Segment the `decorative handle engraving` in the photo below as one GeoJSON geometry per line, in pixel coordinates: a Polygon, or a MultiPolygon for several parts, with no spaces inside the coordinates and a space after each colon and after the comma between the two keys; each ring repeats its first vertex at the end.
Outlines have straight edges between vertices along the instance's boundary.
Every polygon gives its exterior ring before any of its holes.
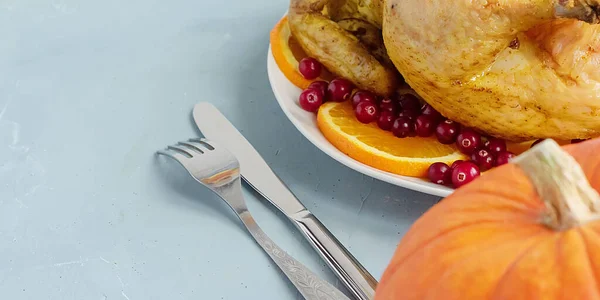
{"type": "Polygon", "coordinates": [[[288,254],[274,243],[259,227],[247,210],[239,214],[243,222],[257,242],[290,280],[306,300],[349,300],[349,298],[328,282],[320,278],[302,264],[288,254]]]}

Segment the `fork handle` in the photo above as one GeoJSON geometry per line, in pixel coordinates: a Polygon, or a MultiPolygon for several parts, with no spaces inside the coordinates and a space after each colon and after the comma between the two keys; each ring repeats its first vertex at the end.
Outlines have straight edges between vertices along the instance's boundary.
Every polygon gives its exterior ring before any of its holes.
{"type": "Polygon", "coordinates": [[[257,224],[249,212],[246,210],[238,213],[243,223],[256,241],[271,258],[303,296],[306,300],[349,300],[349,298],[328,282],[320,278],[298,261],[289,255],[272,241],[257,224]]]}
{"type": "Polygon", "coordinates": [[[378,282],[342,245],[326,227],[311,213],[305,210],[291,216],[291,219],[309,241],[319,254],[327,263],[337,276],[357,299],[362,300],[370,300],[374,298],[376,289],[378,282]]]}

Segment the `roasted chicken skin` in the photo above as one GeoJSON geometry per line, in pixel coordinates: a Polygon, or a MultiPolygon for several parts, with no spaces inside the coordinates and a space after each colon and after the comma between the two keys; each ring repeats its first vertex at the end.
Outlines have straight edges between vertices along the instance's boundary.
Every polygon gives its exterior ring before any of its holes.
{"type": "Polygon", "coordinates": [[[599,0],[487,0],[465,1],[431,0],[385,0],[382,26],[385,45],[389,56],[408,84],[430,104],[445,116],[491,135],[515,141],[528,140],[537,138],[574,139],[592,138],[600,135],[600,25],[594,25],[598,22],[599,0]]]}
{"type": "Polygon", "coordinates": [[[383,40],[380,29],[382,9],[380,1],[362,1],[358,2],[350,0],[291,0],[288,16],[289,24],[292,33],[305,52],[319,61],[330,71],[336,75],[350,80],[359,88],[373,92],[379,95],[388,96],[394,93],[400,81],[399,74],[389,59],[383,45],[383,40]]]}

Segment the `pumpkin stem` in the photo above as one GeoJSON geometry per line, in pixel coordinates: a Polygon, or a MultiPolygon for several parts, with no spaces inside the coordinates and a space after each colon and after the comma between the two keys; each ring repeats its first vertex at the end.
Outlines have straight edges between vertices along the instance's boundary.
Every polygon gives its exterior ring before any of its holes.
{"type": "Polygon", "coordinates": [[[591,221],[600,219],[600,195],[589,183],[581,167],[576,160],[553,140],[547,139],[519,156],[512,161],[521,168],[534,185],[539,196],[545,203],[548,210],[542,221],[547,226],[556,230],[564,230],[591,221]]]}

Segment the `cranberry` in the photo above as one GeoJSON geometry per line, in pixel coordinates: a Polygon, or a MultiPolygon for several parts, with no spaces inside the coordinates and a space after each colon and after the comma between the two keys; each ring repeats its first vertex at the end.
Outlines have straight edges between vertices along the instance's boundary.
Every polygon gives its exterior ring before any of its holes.
{"type": "Polygon", "coordinates": [[[328,86],[327,97],[328,95],[328,100],[339,102],[343,102],[349,98],[353,88],[353,84],[349,81],[341,78],[336,78],[331,81],[328,86]]]}
{"type": "Polygon", "coordinates": [[[423,115],[427,115],[433,117],[434,119],[439,121],[440,120],[443,118],[441,114],[430,105],[428,104],[427,104],[423,106],[422,110],[421,110],[423,115]]]}
{"type": "Polygon", "coordinates": [[[457,137],[456,144],[459,150],[464,153],[469,155],[473,153],[476,149],[480,147],[482,143],[481,140],[481,135],[472,130],[468,129],[464,129],[457,137]]]}
{"type": "Polygon", "coordinates": [[[395,115],[398,113],[398,103],[389,98],[385,98],[381,100],[379,105],[381,111],[388,111],[395,115]]]}
{"type": "Polygon", "coordinates": [[[355,107],[361,102],[369,102],[375,104],[377,104],[377,99],[375,95],[367,91],[359,90],[360,91],[356,91],[352,97],[352,101],[353,107],[355,107]]]}
{"type": "Polygon", "coordinates": [[[319,81],[315,81],[310,84],[307,89],[317,89],[322,90],[323,94],[326,95],[328,84],[328,83],[329,82],[317,80],[319,81]]]}
{"type": "Polygon", "coordinates": [[[474,163],[470,161],[466,161],[457,165],[452,171],[451,179],[453,184],[456,189],[467,184],[475,179],[480,176],[480,171],[478,166],[474,163]]]}
{"type": "Polygon", "coordinates": [[[324,95],[321,90],[317,89],[307,89],[300,94],[299,101],[300,106],[305,110],[311,112],[316,112],[322,104],[324,99],[324,95]]]}
{"type": "Polygon", "coordinates": [[[435,118],[433,116],[429,115],[421,115],[416,118],[416,132],[418,136],[423,137],[428,137],[434,134],[436,127],[437,123],[435,118]]]}
{"type": "Polygon", "coordinates": [[[421,110],[421,106],[420,102],[418,98],[412,94],[407,93],[399,96],[399,102],[403,110],[410,110],[419,111],[421,110]]]}
{"type": "Polygon", "coordinates": [[[456,167],[456,166],[465,161],[461,160],[457,160],[451,165],[451,169],[457,168],[456,167]]]}
{"type": "Polygon", "coordinates": [[[496,138],[492,138],[490,139],[489,139],[485,142],[485,146],[488,150],[494,154],[496,154],[502,152],[507,151],[507,146],[505,141],[501,139],[496,138]]]}
{"type": "Polygon", "coordinates": [[[536,140],[533,144],[532,142],[531,148],[535,146],[545,140],[546,139],[540,139],[536,140]]]}
{"type": "Polygon", "coordinates": [[[417,110],[402,110],[398,115],[398,117],[407,117],[412,120],[415,120],[420,114],[421,113],[417,110]]]}
{"type": "Polygon", "coordinates": [[[379,111],[376,105],[376,104],[368,102],[361,102],[356,106],[355,111],[355,116],[359,122],[367,124],[377,120],[379,111]]]}
{"type": "Polygon", "coordinates": [[[471,156],[471,160],[475,162],[479,167],[481,171],[485,171],[491,169],[493,166],[495,162],[495,158],[493,154],[488,150],[484,148],[480,148],[473,152],[471,156]]]}
{"type": "Polygon", "coordinates": [[[319,62],[315,59],[310,57],[307,57],[302,59],[299,63],[299,71],[303,76],[305,78],[310,80],[319,77],[321,73],[322,67],[321,63],[319,62]]]}
{"type": "Polygon", "coordinates": [[[439,162],[431,164],[428,170],[428,177],[430,181],[434,183],[443,185],[447,185],[452,183],[452,170],[447,164],[439,162]]]}
{"type": "Polygon", "coordinates": [[[571,142],[571,144],[574,144],[583,142],[587,140],[588,139],[572,139],[571,142]]]}
{"type": "Polygon", "coordinates": [[[503,151],[505,152],[501,152],[496,155],[495,166],[500,166],[508,163],[510,163],[508,162],[516,156],[512,153],[507,151],[503,151]]]}
{"type": "Polygon", "coordinates": [[[460,125],[453,121],[449,120],[445,120],[439,124],[436,128],[436,135],[439,142],[443,144],[451,144],[455,142],[458,135],[460,131],[460,125]]]}
{"type": "Polygon", "coordinates": [[[388,131],[392,129],[395,120],[395,116],[390,112],[388,111],[382,110],[377,121],[378,126],[382,129],[388,131]]]}
{"type": "Polygon", "coordinates": [[[406,117],[398,117],[394,122],[392,128],[392,133],[397,137],[403,138],[414,135],[415,128],[414,123],[410,118],[406,117]]]}

